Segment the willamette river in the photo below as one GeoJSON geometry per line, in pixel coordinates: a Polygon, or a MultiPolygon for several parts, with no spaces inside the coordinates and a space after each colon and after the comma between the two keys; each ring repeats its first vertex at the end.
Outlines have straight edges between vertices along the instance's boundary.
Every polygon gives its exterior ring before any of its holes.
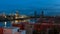
{"type": "MultiPolygon", "coordinates": [[[[12,25],[10,21],[6,22],[7,23],[4,22],[0,22],[0,27],[6,27],[4,26],[8,27],[11,27],[12,25]],[[6,24],[6,25],[5,26],[5,24],[6,24]]],[[[29,23],[35,23],[35,20],[33,18],[32,21],[31,19],[29,23]]]]}
{"type": "Polygon", "coordinates": [[[0,27],[5,27],[3,26],[10,27],[11,26],[11,22],[6,22],[6,24],[5,26],[5,22],[0,22],[0,27]]]}

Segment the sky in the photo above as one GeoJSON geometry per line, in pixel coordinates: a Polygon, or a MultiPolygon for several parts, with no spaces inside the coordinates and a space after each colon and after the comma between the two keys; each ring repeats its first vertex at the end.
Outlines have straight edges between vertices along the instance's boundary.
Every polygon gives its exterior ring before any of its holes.
{"type": "Polygon", "coordinates": [[[11,11],[15,12],[15,10],[20,10],[20,13],[23,14],[31,14],[32,12],[32,15],[34,11],[37,11],[37,13],[40,13],[42,8],[43,9],[44,9],[46,16],[47,14],[51,15],[54,14],[52,15],[60,14],[60,0],[0,0],[0,13],[4,12],[9,13],[13,12],[11,11]],[[47,8],[47,9],[46,10],[46,8],[47,8]],[[52,9],[53,9],[53,10],[52,11],[52,9]]]}

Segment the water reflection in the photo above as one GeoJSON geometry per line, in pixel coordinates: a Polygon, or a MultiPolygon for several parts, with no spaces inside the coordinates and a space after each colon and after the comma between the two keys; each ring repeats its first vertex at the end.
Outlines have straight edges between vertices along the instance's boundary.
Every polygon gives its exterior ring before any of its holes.
{"type": "Polygon", "coordinates": [[[7,23],[8,22],[3,22],[5,23],[4,26],[5,28],[7,24],[7,23]]]}
{"type": "Polygon", "coordinates": [[[11,27],[11,25],[12,27],[11,22],[0,22],[0,27],[11,27]]]}

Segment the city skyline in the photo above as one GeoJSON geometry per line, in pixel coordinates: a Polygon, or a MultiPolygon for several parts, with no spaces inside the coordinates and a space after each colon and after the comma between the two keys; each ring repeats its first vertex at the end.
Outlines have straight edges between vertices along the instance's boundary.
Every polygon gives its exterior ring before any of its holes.
{"type": "MultiPolygon", "coordinates": [[[[20,10],[20,11],[22,14],[26,14],[32,12],[33,15],[34,11],[37,11],[37,13],[40,13],[41,10],[40,9],[43,8],[43,9],[46,9],[47,8],[47,9],[60,9],[60,0],[0,0],[0,14],[1,12],[6,12],[8,14],[8,13],[12,13],[12,11],[15,12],[15,10],[20,10]]],[[[48,14],[51,14],[51,13],[55,15],[57,14],[57,15],[60,14],[60,10],[57,10],[57,11],[56,10],[43,10],[43,11],[48,11],[48,14]],[[58,12],[57,12],[58,11],[58,12]]],[[[46,12],[45,12],[46,13],[46,12]]],[[[47,14],[46,15],[47,15],[47,14]]]]}

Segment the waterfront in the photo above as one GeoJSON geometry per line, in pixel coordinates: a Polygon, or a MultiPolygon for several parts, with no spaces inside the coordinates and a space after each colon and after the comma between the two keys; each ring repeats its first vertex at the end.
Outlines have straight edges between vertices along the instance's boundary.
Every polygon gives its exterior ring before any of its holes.
{"type": "Polygon", "coordinates": [[[60,34],[60,0],[0,0],[0,34],[60,34]]]}
{"type": "MultiPolygon", "coordinates": [[[[10,21],[6,21],[6,27],[12,27],[12,22],[10,21]]],[[[0,22],[0,27],[4,27],[5,26],[5,22],[0,22]]],[[[34,21],[36,20],[32,19],[28,22],[34,24],[36,22],[34,21]]]]}
{"type": "MultiPolygon", "coordinates": [[[[12,26],[11,22],[7,22],[6,25],[6,27],[11,27],[12,26]]],[[[5,26],[5,22],[0,22],[0,27],[4,27],[5,26]]]]}
{"type": "MultiPolygon", "coordinates": [[[[5,31],[3,33],[8,33],[9,30],[9,33],[11,33],[12,34],[13,32],[22,33],[24,31],[26,32],[24,34],[33,34],[36,33],[36,34],[44,34],[44,33],[47,34],[50,29],[53,31],[54,34],[54,31],[53,28],[58,28],[57,31],[60,32],[60,31],[58,31],[60,27],[60,25],[59,24],[60,24],[60,21],[59,20],[60,20],[60,16],[44,16],[44,11],[41,12],[41,15],[39,17],[37,17],[36,12],[34,12],[35,15],[33,16],[20,15],[18,11],[14,15],[12,14],[11,15],[2,14],[2,15],[0,15],[0,28],[2,28],[2,31],[5,31]],[[17,30],[15,31],[15,30],[17,30]],[[12,32],[12,31],[14,31],[12,32]],[[59,23],[59,24],[58,23],[59,23]],[[49,29],[49,30],[48,30],[49,29]],[[36,31],[36,32],[35,32],[36,31]]],[[[0,32],[1,33],[1,32],[0,32]]],[[[52,33],[52,32],[51,33],[52,33]]]]}

